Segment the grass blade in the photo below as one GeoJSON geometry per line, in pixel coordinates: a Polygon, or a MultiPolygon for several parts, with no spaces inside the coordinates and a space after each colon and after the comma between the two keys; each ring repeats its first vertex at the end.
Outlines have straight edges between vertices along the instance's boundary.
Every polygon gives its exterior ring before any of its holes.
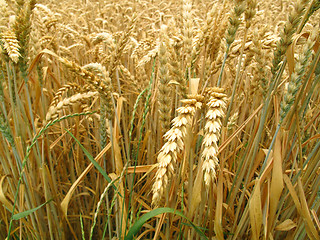
{"type": "MultiPolygon", "coordinates": [[[[103,176],[110,184],[112,181],[110,177],[108,175],[99,164],[95,161],[93,157],[83,146],[75,137],[71,132],[66,129],[66,130],[70,135],[79,145],[85,154],[92,163],[103,176]]],[[[117,193],[122,197],[122,196],[119,192],[116,186],[112,183],[112,186],[117,193]]]]}
{"type": "Polygon", "coordinates": [[[52,199],[48,200],[48,201],[44,203],[39,206],[29,210],[27,210],[23,212],[19,213],[13,215],[12,219],[14,220],[18,220],[27,216],[36,211],[53,200],[54,199],[52,199]]]}
{"type": "Polygon", "coordinates": [[[157,208],[145,214],[139,219],[138,219],[130,229],[124,239],[126,240],[130,240],[133,239],[134,235],[136,235],[143,225],[145,223],[150,219],[158,215],[165,213],[172,213],[181,217],[185,218],[191,225],[195,230],[203,239],[207,239],[207,238],[201,230],[196,226],[185,216],[180,212],[172,208],[157,208]]]}

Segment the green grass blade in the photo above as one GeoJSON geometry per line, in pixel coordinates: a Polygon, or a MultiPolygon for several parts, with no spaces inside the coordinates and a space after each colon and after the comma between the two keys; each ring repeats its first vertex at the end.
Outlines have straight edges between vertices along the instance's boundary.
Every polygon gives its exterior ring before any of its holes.
{"type": "Polygon", "coordinates": [[[18,220],[27,216],[36,211],[53,200],[54,199],[51,199],[46,202],[35,208],[28,210],[25,211],[20,213],[14,214],[12,218],[14,220],[18,220]]]}
{"type": "Polygon", "coordinates": [[[129,230],[127,234],[124,239],[125,240],[129,240],[133,239],[134,235],[136,235],[143,225],[150,219],[158,215],[165,213],[172,213],[177,215],[186,219],[195,230],[202,238],[203,239],[208,239],[202,231],[188,219],[185,215],[178,211],[172,208],[157,208],[145,214],[139,219],[138,219],[134,224],[129,230]]]}
{"type": "Polygon", "coordinates": [[[83,222],[82,215],[80,212],[80,224],[81,228],[82,240],[85,240],[85,236],[83,222]]]}
{"type": "Polygon", "coordinates": [[[122,197],[120,193],[118,192],[117,187],[113,184],[111,179],[108,175],[99,164],[95,161],[93,157],[83,146],[75,137],[71,132],[66,129],[65,129],[76,142],[78,143],[80,147],[88,158],[97,169],[103,176],[108,182],[112,184],[112,186],[117,193],[122,197]]]}

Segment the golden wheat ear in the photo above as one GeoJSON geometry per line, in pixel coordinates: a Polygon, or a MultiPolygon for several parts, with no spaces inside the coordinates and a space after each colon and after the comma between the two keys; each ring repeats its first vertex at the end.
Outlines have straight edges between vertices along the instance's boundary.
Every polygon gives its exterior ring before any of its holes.
{"type": "Polygon", "coordinates": [[[209,99],[205,106],[207,106],[206,119],[204,130],[204,136],[202,144],[202,151],[201,158],[203,162],[202,166],[202,170],[204,175],[203,179],[207,189],[209,188],[212,182],[216,175],[216,166],[220,163],[217,156],[218,150],[218,142],[220,138],[220,132],[222,125],[222,120],[225,116],[225,113],[227,96],[224,92],[224,88],[208,88],[207,92],[209,99]]]}
{"type": "Polygon", "coordinates": [[[15,63],[17,63],[19,59],[20,55],[19,50],[20,49],[19,42],[16,37],[15,33],[10,30],[4,31],[6,32],[1,33],[0,38],[3,43],[3,47],[10,59],[15,63]]]}
{"type": "Polygon", "coordinates": [[[174,174],[174,169],[178,168],[177,167],[177,161],[178,155],[184,148],[184,144],[188,126],[192,124],[193,117],[200,103],[203,99],[203,97],[189,96],[191,98],[189,99],[180,100],[183,106],[177,109],[178,116],[173,119],[171,129],[167,131],[164,137],[167,140],[161,149],[157,159],[158,161],[158,169],[155,176],[155,181],[152,188],[153,193],[152,202],[153,205],[158,206],[164,196],[165,191],[168,190],[169,183],[170,183],[174,174]]]}

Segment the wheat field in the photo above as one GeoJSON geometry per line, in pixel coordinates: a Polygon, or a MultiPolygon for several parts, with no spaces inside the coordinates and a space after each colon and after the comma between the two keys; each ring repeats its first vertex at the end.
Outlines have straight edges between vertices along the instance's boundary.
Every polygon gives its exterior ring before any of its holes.
{"type": "Polygon", "coordinates": [[[0,239],[188,239],[320,239],[320,25],[320,0],[212,0],[121,0],[76,0],[72,1],[0,0],[0,137],[0,239]]]}

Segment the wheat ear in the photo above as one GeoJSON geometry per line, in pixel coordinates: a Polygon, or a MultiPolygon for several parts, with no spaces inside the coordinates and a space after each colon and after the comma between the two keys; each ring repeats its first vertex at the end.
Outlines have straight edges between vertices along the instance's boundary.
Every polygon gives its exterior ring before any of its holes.
{"type": "Polygon", "coordinates": [[[297,63],[295,65],[295,72],[292,73],[291,76],[288,86],[287,90],[281,103],[281,108],[280,115],[281,119],[281,123],[287,115],[295,101],[296,95],[299,90],[305,71],[309,63],[309,59],[312,55],[312,49],[316,39],[317,35],[316,31],[313,31],[311,35],[309,37],[306,44],[304,45],[302,54],[299,54],[297,63]]]}
{"type": "Polygon", "coordinates": [[[15,63],[17,63],[19,59],[20,55],[19,50],[20,48],[19,43],[16,37],[15,33],[10,30],[8,30],[1,34],[0,38],[3,45],[4,50],[6,51],[10,59],[15,63]]]}
{"type": "Polygon", "coordinates": [[[98,95],[98,92],[88,92],[86,93],[78,93],[68,98],[66,98],[61,101],[55,105],[50,106],[50,107],[46,115],[46,120],[44,124],[44,125],[51,121],[52,120],[58,117],[58,113],[63,109],[69,106],[75,105],[74,104],[93,97],[98,95]]]}
{"type": "Polygon", "coordinates": [[[206,91],[209,97],[209,101],[206,104],[208,108],[206,115],[206,121],[204,133],[204,138],[202,144],[203,151],[201,157],[203,162],[202,169],[204,176],[204,183],[208,189],[212,181],[216,175],[216,167],[219,162],[217,155],[218,151],[218,143],[220,136],[220,132],[222,123],[222,119],[225,115],[226,103],[226,95],[223,88],[210,88],[206,91]]]}
{"type": "Polygon", "coordinates": [[[170,79],[169,78],[169,70],[167,45],[166,44],[168,41],[166,26],[162,24],[161,29],[161,40],[159,52],[159,60],[160,64],[159,75],[159,86],[158,84],[159,92],[158,98],[159,108],[159,119],[164,132],[168,131],[170,127],[171,113],[171,108],[170,104],[171,104],[170,94],[171,90],[169,84],[170,79]]]}
{"type": "Polygon", "coordinates": [[[186,99],[181,101],[183,106],[176,110],[179,115],[173,119],[171,129],[164,135],[166,142],[161,149],[157,159],[158,159],[158,169],[155,176],[155,181],[152,188],[153,195],[152,200],[153,205],[158,206],[164,194],[164,191],[168,188],[169,182],[174,172],[175,167],[178,155],[184,148],[184,140],[187,131],[187,127],[191,124],[192,118],[195,113],[198,101],[195,99],[186,99]]]}

